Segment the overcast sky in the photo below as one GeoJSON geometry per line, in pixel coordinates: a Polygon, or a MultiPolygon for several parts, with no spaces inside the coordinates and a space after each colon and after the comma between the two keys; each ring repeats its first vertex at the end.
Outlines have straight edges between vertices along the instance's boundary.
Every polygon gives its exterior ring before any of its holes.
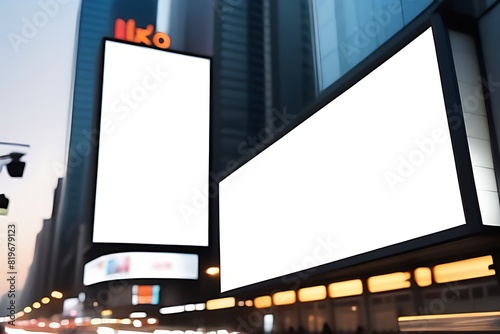
{"type": "MultiPolygon", "coordinates": [[[[27,153],[24,159],[27,163],[23,178],[10,178],[5,168],[0,174],[0,194],[4,192],[10,200],[8,216],[0,216],[0,272],[7,273],[7,247],[6,243],[7,225],[11,223],[17,223],[16,250],[17,291],[23,288],[28,270],[33,258],[36,236],[42,226],[43,219],[50,218],[53,204],[53,194],[58,178],[63,175],[63,171],[52,168],[56,164],[64,164],[67,150],[68,126],[70,119],[71,96],[75,58],[77,21],[81,0],[1,0],[0,8],[0,142],[13,142],[31,145],[29,149],[11,147],[0,145],[0,155],[7,154],[15,150],[27,153]]],[[[0,279],[1,296],[7,291],[7,280],[0,279]]]]}

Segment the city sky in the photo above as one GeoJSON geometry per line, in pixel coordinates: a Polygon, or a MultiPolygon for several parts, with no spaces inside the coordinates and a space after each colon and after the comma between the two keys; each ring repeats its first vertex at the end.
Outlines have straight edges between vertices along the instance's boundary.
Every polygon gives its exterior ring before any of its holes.
{"type": "MultiPolygon", "coordinates": [[[[43,220],[51,217],[54,191],[59,177],[63,176],[64,171],[53,167],[65,165],[68,143],[68,126],[70,122],[71,99],[76,51],[76,31],[81,0],[5,0],[0,2],[0,84],[0,142],[12,142],[30,145],[29,149],[0,145],[0,155],[11,153],[14,149],[27,154],[21,159],[26,162],[26,167],[22,178],[11,178],[4,168],[0,174],[0,193],[5,193],[10,200],[8,216],[0,216],[0,271],[7,275],[7,224],[16,223],[16,253],[17,291],[21,290],[24,286],[33,257],[37,233],[41,230],[43,220]]],[[[0,295],[4,295],[8,288],[7,281],[1,278],[0,295]]]]}

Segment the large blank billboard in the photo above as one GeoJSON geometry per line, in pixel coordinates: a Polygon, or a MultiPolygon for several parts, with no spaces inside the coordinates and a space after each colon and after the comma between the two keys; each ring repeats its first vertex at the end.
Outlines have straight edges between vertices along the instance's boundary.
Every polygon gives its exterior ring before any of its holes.
{"type": "Polygon", "coordinates": [[[208,205],[201,205],[199,198],[208,194],[210,99],[210,59],[203,58],[114,41],[105,41],[100,128],[95,203],[93,241],[99,243],[155,244],[208,246],[208,205]]]}
{"type": "Polygon", "coordinates": [[[340,260],[465,224],[465,220],[444,102],[439,71],[432,32],[430,28],[399,52],[283,137],[225,179],[220,184],[220,238],[221,290],[226,291],[340,260]]]}

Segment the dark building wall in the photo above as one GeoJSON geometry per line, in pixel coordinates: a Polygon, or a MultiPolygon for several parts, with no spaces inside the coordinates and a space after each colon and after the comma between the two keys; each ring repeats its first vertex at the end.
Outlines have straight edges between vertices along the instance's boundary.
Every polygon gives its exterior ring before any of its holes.
{"type": "Polygon", "coordinates": [[[316,75],[314,64],[315,51],[313,41],[314,36],[313,31],[313,20],[309,1],[303,0],[301,1],[288,1],[290,2],[279,1],[275,2],[276,10],[273,20],[275,24],[276,33],[273,48],[273,53],[276,70],[275,92],[277,92],[274,102],[276,108],[286,108],[287,112],[295,115],[300,113],[308,104],[312,103],[316,95],[316,75]]]}
{"type": "Polygon", "coordinates": [[[42,229],[37,236],[35,246],[35,253],[28,273],[28,277],[20,299],[20,305],[30,305],[35,301],[40,300],[43,296],[51,294],[48,290],[48,272],[47,270],[50,258],[50,254],[49,250],[51,243],[50,226],[53,222],[49,219],[44,221],[42,229]]]}
{"type": "Polygon", "coordinates": [[[284,114],[288,113],[297,114],[314,99],[316,90],[312,44],[311,19],[308,1],[271,1],[267,0],[251,1],[228,1],[220,1],[219,14],[215,20],[214,53],[216,87],[215,98],[219,104],[220,120],[220,149],[219,172],[225,175],[232,172],[235,161],[243,161],[249,159],[260,149],[269,143],[276,133],[270,133],[270,123],[279,128],[284,117],[278,117],[276,113],[284,114]]]}
{"type": "Polygon", "coordinates": [[[213,34],[215,9],[213,1],[199,0],[172,0],[171,5],[171,10],[170,23],[168,33],[171,38],[172,43],[170,49],[192,53],[197,55],[212,56],[213,52],[213,34]]]}
{"type": "Polygon", "coordinates": [[[49,296],[54,286],[50,280],[52,275],[51,270],[60,271],[59,263],[53,263],[53,253],[55,242],[55,227],[57,223],[57,213],[60,207],[63,179],[58,179],[57,186],[54,192],[52,213],[50,219],[44,220],[42,228],[38,234],[36,240],[33,259],[32,263],[29,269],[25,286],[21,294],[20,305],[30,305],[35,301],[39,301],[42,297],[49,296]]]}
{"type": "MultiPolygon", "coordinates": [[[[91,200],[88,195],[92,190],[92,179],[95,163],[94,157],[97,137],[91,131],[94,125],[96,109],[98,105],[100,72],[102,53],[101,45],[103,37],[114,37],[114,23],[117,18],[127,19],[134,18],[139,26],[156,23],[156,8],[157,4],[155,0],[141,1],[108,1],[84,0],[82,5],[78,41],[77,59],[69,155],[68,160],[68,168],[65,187],[64,206],[61,212],[56,229],[56,241],[52,263],[65,263],[69,265],[76,263],[76,249],[80,224],[89,224],[91,200]]],[[[64,275],[57,275],[58,269],[53,266],[50,281],[59,288],[71,290],[75,280],[75,268],[63,268],[64,275]]]]}
{"type": "Polygon", "coordinates": [[[247,107],[250,102],[248,94],[251,84],[248,80],[249,72],[249,61],[248,50],[250,46],[249,39],[249,24],[247,18],[248,14],[248,1],[241,1],[237,6],[231,7],[227,1],[222,1],[219,14],[216,18],[216,27],[214,39],[214,53],[215,69],[218,79],[215,90],[214,97],[219,102],[220,124],[221,158],[219,162],[219,170],[224,171],[227,167],[228,162],[238,157],[237,145],[248,135],[247,113],[247,107]]]}
{"type": "Polygon", "coordinates": [[[488,111],[493,155],[496,169],[497,187],[500,186],[499,182],[500,178],[498,165],[500,153],[500,96],[500,44],[498,41],[498,32],[500,16],[500,4],[498,3],[480,19],[478,24],[480,39],[481,50],[480,51],[483,57],[483,88],[485,91],[485,100],[488,111]]]}

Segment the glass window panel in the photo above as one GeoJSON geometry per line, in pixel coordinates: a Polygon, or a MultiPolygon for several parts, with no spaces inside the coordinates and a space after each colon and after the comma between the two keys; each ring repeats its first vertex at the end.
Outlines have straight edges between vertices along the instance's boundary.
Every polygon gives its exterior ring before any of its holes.
{"type": "Polygon", "coordinates": [[[411,0],[311,0],[312,14],[315,28],[317,77],[319,92],[329,86],[369,55],[410,22],[432,3],[432,0],[415,1],[411,0]]]}

